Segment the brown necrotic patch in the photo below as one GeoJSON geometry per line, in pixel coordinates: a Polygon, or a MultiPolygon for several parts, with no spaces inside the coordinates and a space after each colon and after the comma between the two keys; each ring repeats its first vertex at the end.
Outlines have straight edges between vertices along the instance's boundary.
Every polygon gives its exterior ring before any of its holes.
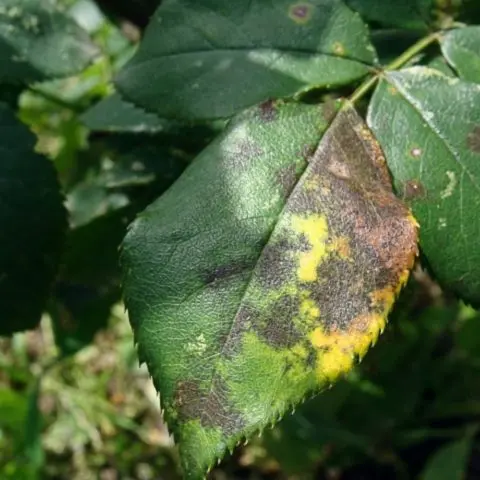
{"type": "Polygon", "coordinates": [[[299,299],[295,296],[285,295],[275,302],[266,312],[265,316],[258,316],[253,317],[252,327],[260,337],[264,339],[267,344],[275,348],[289,348],[295,345],[301,339],[301,335],[293,321],[299,310],[299,299]]]}
{"type": "Polygon", "coordinates": [[[467,141],[468,147],[471,151],[475,153],[480,154],[480,125],[477,125],[469,134],[467,138],[467,141]]]}
{"type": "Polygon", "coordinates": [[[277,117],[278,113],[276,103],[273,99],[269,99],[262,103],[258,107],[258,117],[265,123],[274,121],[277,117]]]}
{"type": "Polygon", "coordinates": [[[180,381],[177,385],[174,397],[174,407],[178,414],[180,423],[185,423],[191,420],[199,420],[203,427],[220,428],[227,437],[242,429],[244,422],[243,418],[240,413],[233,408],[230,404],[228,388],[224,381],[220,377],[216,376],[209,390],[202,389],[196,381],[192,380],[180,381]]]}
{"type": "Polygon", "coordinates": [[[314,216],[326,218],[328,226],[328,238],[325,244],[325,252],[318,261],[316,281],[300,284],[300,290],[309,294],[309,298],[318,306],[320,324],[327,330],[348,330],[355,318],[367,318],[372,312],[384,315],[407,271],[412,266],[417,251],[416,244],[417,236],[416,225],[407,207],[394,195],[382,151],[363,121],[351,108],[340,112],[327,132],[288,204],[289,211],[308,220],[314,216]]]}
{"type": "Polygon", "coordinates": [[[229,168],[233,167],[233,168],[241,170],[247,169],[251,163],[261,156],[264,152],[262,148],[254,141],[247,138],[243,138],[229,145],[224,148],[224,160],[227,164],[226,167],[229,168]]]}
{"type": "Polygon", "coordinates": [[[308,22],[312,17],[313,5],[306,3],[296,3],[290,6],[288,14],[291,19],[300,24],[304,24],[308,22]]]}
{"type": "Polygon", "coordinates": [[[287,200],[291,193],[297,181],[299,176],[297,173],[297,166],[293,163],[280,170],[278,174],[278,183],[280,184],[283,195],[287,200]]]}
{"type": "Polygon", "coordinates": [[[426,198],[426,190],[423,184],[419,180],[415,179],[411,179],[404,183],[403,188],[402,196],[405,201],[409,201],[414,200],[426,198]]]}

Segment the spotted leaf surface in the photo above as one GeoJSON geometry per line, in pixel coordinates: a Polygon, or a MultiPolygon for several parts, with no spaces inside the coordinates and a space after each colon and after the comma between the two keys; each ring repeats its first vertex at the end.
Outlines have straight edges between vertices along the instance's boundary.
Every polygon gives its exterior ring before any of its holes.
{"type": "Polygon", "coordinates": [[[0,81],[29,82],[51,77],[68,76],[79,72],[85,68],[99,52],[97,48],[91,41],[86,32],[82,29],[71,19],[55,8],[50,0],[1,0],[0,5],[0,59],[2,67],[0,71],[0,81]]]}
{"type": "Polygon", "coordinates": [[[234,120],[224,134],[205,150],[165,195],[149,207],[132,225],[125,240],[122,257],[126,300],[141,358],[146,361],[160,395],[168,423],[180,447],[184,469],[189,478],[201,478],[212,464],[240,441],[279,419],[306,397],[326,387],[351,368],[356,358],[363,356],[385,326],[387,314],[412,265],[416,250],[416,225],[407,208],[393,194],[382,154],[366,125],[351,107],[341,111],[323,137],[317,150],[313,150],[326,126],[324,117],[332,108],[303,105],[269,103],[252,109],[234,120]]]}
{"type": "Polygon", "coordinates": [[[453,30],[445,34],[441,41],[442,52],[447,60],[463,79],[468,81],[480,83],[480,26],[472,26],[464,28],[453,30]]]}
{"type": "Polygon", "coordinates": [[[445,76],[436,70],[418,67],[401,71],[388,73],[378,86],[370,106],[368,122],[383,148],[399,194],[411,207],[420,224],[420,245],[432,270],[443,284],[452,289],[468,301],[478,304],[480,300],[480,250],[476,247],[480,233],[480,223],[477,216],[480,205],[480,89],[478,85],[445,76]]]}
{"type": "Polygon", "coordinates": [[[2,227],[0,233],[0,334],[3,335],[33,327],[38,323],[57,269],[66,226],[66,217],[54,169],[47,159],[33,153],[35,139],[27,129],[16,120],[13,113],[4,105],[0,103],[0,219],[2,227]]]}
{"type": "Polygon", "coordinates": [[[358,15],[349,9],[340,1],[311,0],[307,1],[277,0],[273,2],[254,0],[247,2],[226,2],[222,0],[168,0],[163,2],[151,22],[138,52],[117,78],[117,85],[121,92],[134,102],[167,118],[176,117],[191,119],[228,117],[244,108],[269,98],[289,96],[312,87],[329,87],[347,84],[367,74],[376,60],[374,49],[370,43],[367,28],[358,15]]]}

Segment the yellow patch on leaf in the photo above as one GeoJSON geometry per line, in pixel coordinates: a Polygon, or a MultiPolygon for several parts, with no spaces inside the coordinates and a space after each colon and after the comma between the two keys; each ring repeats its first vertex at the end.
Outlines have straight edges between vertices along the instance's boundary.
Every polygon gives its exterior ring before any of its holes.
{"type": "Polygon", "coordinates": [[[328,237],[328,225],[325,217],[320,215],[313,215],[306,217],[293,216],[292,220],[292,227],[298,235],[304,235],[311,246],[310,250],[306,252],[301,252],[299,256],[298,279],[303,282],[313,282],[317,280],[317,268],[320,263],[327,254],[327,250],[326,241],[328,237]]]}

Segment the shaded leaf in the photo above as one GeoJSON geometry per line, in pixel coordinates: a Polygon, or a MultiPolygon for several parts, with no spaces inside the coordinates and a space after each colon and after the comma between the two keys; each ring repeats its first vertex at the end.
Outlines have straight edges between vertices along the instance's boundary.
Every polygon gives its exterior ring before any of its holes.
{"type": "Polygon", "coordinates": [[[85,174],[86,178],[72,191],[68,201],[72,228],[68,235],[62,267],[55,291],[56,304],[52,306],[51,310],[56,342],[63,354],[72,354],[90,343],[96,333],[105,327],[110,317],[111,306],[120,299],[120,272],[118,264],[118,248],[126,232],[126,228],[139,212],[173,183],[187,165],[185,161],[170,154],[159,142],[157,138],[149,136],[109,135],[94,142],[104,154],[101,160],[101,166],[90,170],[85,174]],[[115,198],[123,201],[116,203],[115,198]]]}
{"type": "Polygon", "coordinates": [[[120,299],[119,287],[110,285],[111,279],[107,277],[105,285],[98,287],[81,284],[71,284],[62,282],[57,285],[56,292],[56,305],[50,311],[56,343],[63,355],[73,354],[91,343],[96,333],[107,326],[112,305],[120,299]]]}
{"type": "Polygon", "coordinates": [[[131,103],[126,101],[117,93],[116,93],[102,100],[85,112],[80,118],[83,123],[91,130],[113,132],[140,132],[157,133],[169,129],[169,122],[160,118],[153,114],[145,111],[131,103]]]}
{"type": "Polygon", "coordinates": [[[463,480],[465,477],[473,440],[472,436],[468,435],[462,439],[451,443],[439,449],[429,460],[425,468],[421,477],[422,480],[463,480]]]}
{"type": "Polygon", "coordinates": [[[305,397],[324,388],[351,368],[356,357],[362,357],[383,328],[397,291],[406,279],[416,251],[416,225],[403,204],[393,195],[381,151],[364,123],[350,107],[339,113],[315,153],[311,155],[328,122],[321,115],[332,116],[327,107],[271,102],[255,107],[234,119],[227,130],[202,152],[180,179],[133,223],[125,239],[122,257],[126,300],[141,359],[145,360],[161,396],[166,418],[179,444],[185,471],[190,478],[201,478],[209,466],[240,441],[274,422],[305,397]]]}
{"type": "Polygon", "coordinates": [[[163,117],[192,119],[228,117],[244,108],[268,98],[289,96],[313,87],[329,87],[347,84],[367,74],[376,60],[374,50],[369,42],[367,29],[360,19],[340,1],[325,2],[321,0],[302,2],[279,0],[273,5],[260,0],[245,2],[225,2],[221,0],[170,0],[164,2],[153,17],[139,51],[120,73],[116,82],[119,89],[126,97],[163,117]]]}
{"type": "Polygon", "coordinates": [[[433,0],[346,0],[347,5],[354,10],[358,11],[366,20],[378,22],[383,25],[394,26],[410,29],[427,29],[431,19],[433,7],[433,0]]]}
{"type": "Polygon", "coordinates": [[[34,137],[23,125],[18,122],[8,107],[0,104],[0,153],[2,160],[0,164],[0,219],[2,226],[0,233],[0,334],[8,334],[21,330],[34,327],[38,322],[59,262],[60,253],[63,243],[66,220],[60,192],[54,169],[47,159],[33,152],[35,141],[34,137]]]}
{"type": "Polygon", "coordinates": [[[0,59],[2,66],[0,73],[0,81],[30,82],[50,77],[68,76],[79,72],[85,68],[98,53],[97,47],[92,43],[87,34],[71,19],[61,12],[57,10],[49,0],[3,0],[0,6],[0,59]]]}
{"type": "Polygon", "coordinates": [[[476,303],[480,302],[480,249],[474,248],[480,235],[480,224],[477,220],[476,212],[480,205],[480,88],[476,85],[444,76],[438,71],[421,67],[416,67],[398,72],[388,72],[380,83],[370,105],[368,122],[383,148],[399,195],[412,206],[414,214],[420,224],[420,244],[432,271],[442,283],[470,302],[476,303]]]}
{"type": "Polygon", "coordinates": [[[442,53],[450,64],[458,73],[461,78],[468,81],[480,83],[480,26],[473,26],[449,31],[442,37],[441,42],[442,53]]]}
{"type": "Polygon", "coordinates": [[[445,59],[442,55],[437,55],[430,58],[428,58],[424,65],[425,66],[432,69],[437,70],[441,73],[446,76],[452,77],[456,77],[455,73],[452,69],[447,63],[445,59]]]}

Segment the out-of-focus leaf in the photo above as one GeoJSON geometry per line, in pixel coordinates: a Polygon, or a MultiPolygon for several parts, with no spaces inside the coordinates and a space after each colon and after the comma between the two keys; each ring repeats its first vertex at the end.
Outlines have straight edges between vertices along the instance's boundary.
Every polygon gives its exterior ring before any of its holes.
{"type": "Polygon", "coordinates": [[[63,355],[73,354],[91,343],[96,333],[107,326],[107,322],[110,317],[110,311],[113,304],[120,299],[120,290],[118,286],[109,285],[108,278],[105,285],[99,287],[81,284],[69,284],[60,282],[56,289],[56,304],[50,312],[52,317],[56,344],[60,349],[63,355]]]}
{"type": "Polygon", "coordinates": [[[13,112],[4,105],[0,104],[0,218],[2,227],[0,231],[0,334],[7,334],[34,327],[39,320],[52,282],[56,273],[63,244],[66,225],[66,218],[58,183],[53,167],[47,159],[33,152],[35,141],[33,136],[14,116],[13,112]]]}
{"type": "Polygon", "coordinates": [[[5,428],[15,433],[21,432],[23,428],[27,411],[27,401],[24,395],[22,395],[10,389],[2,387],[0,389],[0,428],[3,429],[5,428]]]}
{"type": "Polygon", "coordinates": [[[161,0],[97,0],[98,5],[109,15],[118,20],[128,21],[136,25],[142,29],[146,27],[150,19],[155,10],[161,2],[161,0]]]}
{"type": "Polygon", "coordinates": [[[0,72],[0,81],[29,82],[51,77],[68,76],[79,72],[85,68],[98,53],[97,47],[92,43],[87,34],[72,20],[63,13],[58,11],[49,0],[3,0],[0,6],[0,58],[2,65],[0,72]]]}
{"type": "Polygon", "coordinates": [[[56,342],[63,354],[72,354],[90,343],[96,333],[107,325],[112,304],[120,300],[120,275],[118,263],[118,248],[126,232],[126,227],[145,206],[173,183],[186,166],[186,161],[173,155],[163,146],[159,138],[148,136],[109,135],[92,141],[95,146],[93,153],[102,152],[101,165],[86,172],[86,179],[73,189],[68,196],[72,229],[68,235],[65,255],[55,292],[56,304],[51,307],[56,342]]]}
{"type": "Polygon", "coordinates": [[[125,240],[122,257],[126,301],[141,358],[146,361],[157,388],[161,392],[166,418],[179,443],[186,476],[198,479],[228,449],[277,420],[308,395],[321,390],[351,368],[355,358],[362,357],[383,329],[396,293],[407,278],[416,253],[416,226],[406,207],[394,196],[381,151],[365,124],[350,106],[340,112],[312,155],[319,140],[332,113],[325,107],[267,102],[240,115],[219,138],[207,147],[172,187],[134,221],[125,240]]]}
{"type": "Polygon", "coordinates": [[[166,118],[202,119],[228,117],[242,109],[269,98],[290,96],[313,87],[332,87],[347,84],[366,75],[377,58],[369,41],[368,30],[359,17],[339,1],[326,2],[322,0],[294,3],[289,0],[277,0],[273,5],[260,0],[245,2],[225,2],[221,0],[166,0],[156,12],[137,53],[118,75],[116,85],[128,99],[166,118]]]}
{"type": "Polygon", "coordinates": [[[441,44],[443,54],[450,64],[458,73],[461,78],[468,81],[480,83],[480,26],[473,26],[449,31],[442,37],[441,44]]]}
{"type": "Polygon", "coordinates": [[[384,25],[395,26],[410,29],[419,29],[423,30],[427,29],[432,17],[433,4],[433,0],[346,0],[347,5],[351,8],[357,11],[366,19],[370,21],[374,21],[384,25]]]}
{"type": "Polygon", "coordinates": [[[477,85],[447,77],[435,70],[419,67],[402,71],[387,73],[379,85],[370,105],[368,122],[383,148],[399,195],[412,206],[414,214],[420,224],[420,244],[432,271],[442,283],[470,302],[480,303],[480,249],[474,247],[480,236],[480,225],[476,213],[480,205],[480,90],[477,85]]]}
{"type": "Polygon", "coordinates": [[[379,62],[383,65],[387,65],[393,61],[416,42],[421,38],[422,34],[416,31],[396,28],[388,28],[384,29],[371,30],[371,39],[379,58],[379,62]]]}
{"type": "Polygon", "coordinates": [[[426,466],[420,480],[464,480],[473,441],[472,435],[469,435],[460,440],[451,443],[441,448],[431,457],[426,466]]]}
{"type": "Polygon", "coordinates": [[[117,93],[116,93],[102,100],[92,107],[80,117],[81,119],[88,128],[95,131],[118,132],[138,132],[157,133],[169,129],[171,122],[160,118],[153,114],[145,111],[131,103],[125,100],[117,93]]]}

